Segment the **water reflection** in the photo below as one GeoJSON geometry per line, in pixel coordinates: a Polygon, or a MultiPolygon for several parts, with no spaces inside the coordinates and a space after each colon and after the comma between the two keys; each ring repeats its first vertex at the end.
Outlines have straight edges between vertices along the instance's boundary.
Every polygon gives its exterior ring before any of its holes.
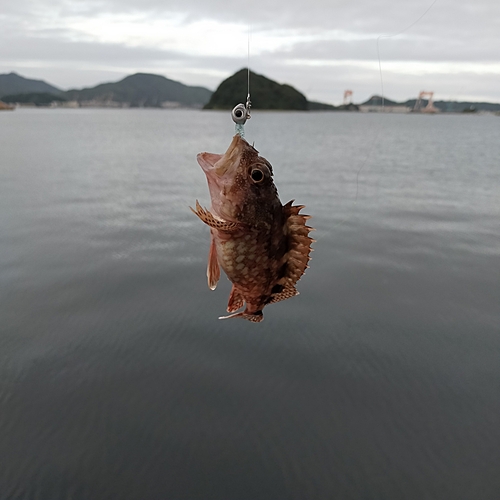
{"type": "Polygon", "coordinates": [[[500,252],[497,168],[499,121],[493,117],[374,116],[336,113],[254,113],[246,134],[273,165],[282,202],[294,198],[312,214],[316,241],[311,268],[299,283],[300,297],[271,306],[262,325],[215,319],[224,312],[230,285],[224,279],[214,293],[207,289],[205,272],[209,232],[187,208],[197,199],[206,204],[209,192],[195,158],[198,151],[225,151],[233,129],[227,113],[130,110],[20,110],[1,123],[0,148],[5,156],[0,166],[0,282],[2,329],[0,336],[0,453],[6,466],[0,469],[0,498],[236,498],[471,498],[480,490],[482,499],[497,498],[499,457],[498,442],[500,330],[498,256],[500,252]]]}

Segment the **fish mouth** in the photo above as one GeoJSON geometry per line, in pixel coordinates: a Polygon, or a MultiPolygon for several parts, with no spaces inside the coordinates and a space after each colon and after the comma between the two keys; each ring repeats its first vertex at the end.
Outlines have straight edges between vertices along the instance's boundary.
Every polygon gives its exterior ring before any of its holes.
{"type": "Polygon", "coordinates": [[[214,168],[215,165],[224,155],[204,152],[197,155],[197,160],[199,164],[205,173],[211,172],[214,168]]]}
{"type": "Polygon", "coordinates": [[[237,174],[244,153],[247,148],[251,148],[247,142],[238,135],[235,135],[227,150],[224,154],[217,154],[204,152],[197,155],[197,160],[206,176],[211,198],[211,209],[214,215],[226,221],[236,221],[237,204],[235,203],[234,196],[230,194],[231,187],[237,174]]]}
{"type": "Polygon", "coordinates": [[[219,177],[223,177],[227,173],[233,169],[238,167],[240,158],[243,151],[248,144],[242,137],[236,134],[224,155],[204,152],[197,155],[197,161],[207,176],[215,174],[219,177]]]}

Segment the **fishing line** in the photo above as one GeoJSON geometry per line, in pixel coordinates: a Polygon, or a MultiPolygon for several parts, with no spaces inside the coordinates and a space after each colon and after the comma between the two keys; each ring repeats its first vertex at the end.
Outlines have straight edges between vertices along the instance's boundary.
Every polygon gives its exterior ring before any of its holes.
{"type": "Polygon", "coordinates": [[[246,104],[241,103],[236,105],[231,112],[232,119],[235,124],[235,133],[244,139],[244,125],[247,120],[251,118],[250,111],[251,107],[250,92],[250,27],[248,27],[247,57],[247,95],[246,104]]]}
{"type": "MultiPolygon", "coordinates": [[[[402,30],[396,33],[379,35],[376,40],[376,44],[381,87],[382,109],[385,110],[385,102],[383,76],[379,46],[379,41],[383,38],[390,38],[395,37],[407,31],[417,24],[432,8],[436,4],[438,0],[434,0],[424,12],[412,23],[402,30]]],[[[369,159],[375,144],[379,140],[381,129],[380,131],[380,125],[377,129],[377,133],[373,139],[369,149],[368,154],[356,174],[356,193],[354,203],[356,205],[358,200],[359,184],[359,176],[369,159]]],[[[332,227],[335,228],[347,222],[348,218],[344,219],[332,227]]]]}
{"type": "Polygon", "coordinates": [[[391,38],[399,35],[409,30],[415,25],[428,13],[438,0],[434,0],[427,9],[423,12],[419,18],[418,18],[412,23],[404,29],[396,33],[392,34],[383,34],[378,36],[376,40],[377,53],[378,59],[380,77],[381,83],[381,88],[382,106],[384,109],[384,91],[382,71],[381,60],[380,56],[379,43],[380,39],[385,38],[391,38]]]}
{"type": "Polygon", "coordinates": [[[250,26],[248,26],[247,50],[247,101],[251,100],[250,99],[250,43],[251,35],[250,26]]]}

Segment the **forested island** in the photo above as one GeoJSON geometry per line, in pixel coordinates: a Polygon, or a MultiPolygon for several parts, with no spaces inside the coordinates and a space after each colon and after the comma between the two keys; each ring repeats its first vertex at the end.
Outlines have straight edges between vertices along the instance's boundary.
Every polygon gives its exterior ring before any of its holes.
{"type": "MultiPolygon", "coordinates": [[[[308,102],[305,96],[290,85],[278,83],[262,75],[250,71],[251,99],[253,109],[286,110],[308,110],[308,102]]],[[[206,109],[229,110],[239,103],[245,100],[248,90],[248,70],[244,68],[222,82],[217,89],[212,95],[209,101],[203,108],[206,109]]]]}

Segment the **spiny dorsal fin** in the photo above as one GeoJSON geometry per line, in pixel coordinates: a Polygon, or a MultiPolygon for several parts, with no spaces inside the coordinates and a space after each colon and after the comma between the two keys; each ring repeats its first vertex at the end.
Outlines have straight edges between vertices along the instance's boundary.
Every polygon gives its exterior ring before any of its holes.
{"type": "Polygon", "coordinates": [[[293,286],[300,278],[304,273],[307,267],[307,264],[310,259],[311,245],[314,240],[308,236],[309,232],[314,229],[306,225],[306,221],[312,217],[298,213],[304,206],[302,205],[292,206],[293,200],[284,205],[283,210],[286,220],[286,232],[288,239],[289,249],[284,258],[284,262],[287,266],[284,278],[288,283],[282,293],[288,289],[291,284],[294,290],[293,286]]]}

